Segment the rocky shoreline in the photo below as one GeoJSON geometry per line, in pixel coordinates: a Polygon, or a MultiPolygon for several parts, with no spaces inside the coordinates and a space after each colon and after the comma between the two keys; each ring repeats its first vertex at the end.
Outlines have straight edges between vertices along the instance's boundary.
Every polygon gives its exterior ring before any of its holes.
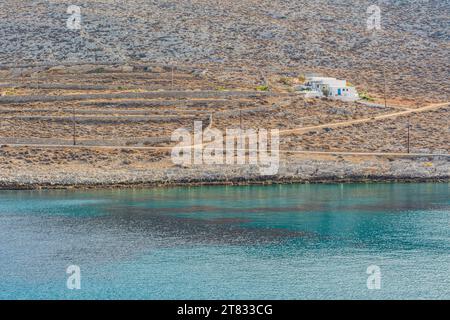
{"type": "Polygon", "coordinates": [[[352,183],[361,182],[365,183],[392,182],[450,182],[450,157],[446,156],[388,159],[376,158],[356,161],[338,157],[332,160],[314,159],[291,160],[281,163],[278,174],[273,176],[261,176],[257,166],[201,166],[185,168],[172,166],[164,168],[144,169],[129,168],[125,167],[109,170],[101,170],[95,168],[73,171],[68,168],[58,167],[50,169],[39,169],[30,167],[25,170],[0,171],[0,190],[66,189],[119,188],[136,188],[162,186],[230,185],[309,183],[352,183]]]}

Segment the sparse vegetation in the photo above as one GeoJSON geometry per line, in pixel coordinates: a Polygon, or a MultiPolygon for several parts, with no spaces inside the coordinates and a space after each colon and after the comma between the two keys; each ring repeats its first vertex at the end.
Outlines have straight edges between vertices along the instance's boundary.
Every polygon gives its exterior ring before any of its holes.
{"type": "Polygon", "coordinates": [[[359,94],[360,98],[366,101],[370,101],[371,102],[376,100],[368,94],[366,90],[359,92],[359,94]]]}
{"type": "Polygon", "coordinates": [[[303,84],[306,80],[305,76],[303,74],[298,76],[298,81],[303,84]]]}
{"type": "Polygon", "coordinates": [[[269,91],[269,86],[265,85],[259,85],[261,86],[257,86],[256,89],[258,91],[269,91]]]}
{"type": "Polygon", "coordinates": [[[88,72],[89,73],[96,73],[94,74],[104,73],[106,72],[105,68],[101,67],[99,68],[97,68],[88,72]]]}
{"type": "MultiPolygon", "coordinates": [[[[159,150],[139,147],[172,147],[171,134],[179,127],[191,128],[194,120],[201,119],[206,123],[209,114],[214,113],[213,127],[220,129],[258,126],[266,128],[294,129],[318,126],[319,128],[285,134],[280,137],[280,150],[364,152],[406,152],[405,117],[398,116],[380,121],[375,117],[385,113],[398,112],[395,108],[381,108],[325,99],[306,99],[301,95],[284,93],[294,89],[293,85],[281,87],[280,81],[298,85],[297,76],[286,73],[263,74],[269,83],[255,77],[256,71],[238,73],[234,70],[229,71],[219,67],[210,66],[210,78],[198,78],[191,74],[189,69],[177,71],[177,86],[190,94],[171,93],[171,69],[143,74],[139,72],[122,74],[118,65],[115,69],[107,67],[105,73],[93,76],[87,74],[85,65],[78,70],[74,68],[60,71],[57,78],[58,84],[71,84],[92,85],[93,81],[107,88],[91,90],[105,95],[94,100],[82,98],[78,101],[66,101],[62,107],[59,101],[45,102],[46,97],[30,103],[0,104],[0,110],[7,119],[2,121],[0,131],[3,142],[14,141],[33,143],[33,139],[38,139],[44,143],[71,143],[73,130],[72,109],[76,112],[76,128],[77,142],[93,146],[120,146],[129,153],[111,148],[104,148],[74,151],[77,156],[68,153],[69,149],[52,148],[39,151],[38,155],[28,147],[22,149],[2,147],[0,171],[10,170],[12,177],[19,169],[31,167],[26,161],[33,161],[33,173],[53,180],[62,175],[42,172],[51,166],[58,166],[62,170],[74,164],[80,167],[80,171],[93,170],[101,166],[116,174],[122,174],[125,166],[138,170],[137,176],[148,169],[160,174],[159,168],[171,167],[170,149],[159,150]],[[130,92],[152,91],[163,90],[152,99],[151,95],[126,95],[130,92]],[[334,127],[328,124],[350,121],[358,119],[368,119],[364,122],[334,127]],[[16,161],[20,164],[8,164],[4,160],[16,161]],[[253,91],[271,91],[270,95],[253,91]],[[78,151],[83,152],[83,158],[78,157],[78,151]],[[121,90],[124,95],[117,95],[117,90],[121,90]]],[[[411,115],[411,152],[448,152],[448,137],[445,114],[449,111],[448,107],[411,115]],[[423,122],[431,125],[420,126],[423,122]]],[[[73,94],[73,90],[64,88],[46,89],[31,82],[30,87],[0,88],[4,94],[7,90],[21,97],[2,98],[6,101],[25,98],[30,95],[39,96],[45,94],[63,97],[73,94]]],[[[443,167],[433,166],[422,161],[417,165],[431,173],[443,167]]],[[[39,80],[50,79],[56,82],[56,76],[47,77],[46,71],[42,69],[39,80]]],[[[287,160],[301,159],[299,154],[293,152],[287,160]]],[[[368,100],[372,98],[364,91],[361,96],[368,100]]],[[[376,90],[365,83],[360,87],[376,90]]],[[[311,156],[304,154],[302,159],[311,156]]]]}
{"type": "Polygon", "coordinates": [[[330,90],[327,88],[325,86],[322,90],[323,95],[326,97],[328,97],[330,94],[330,90]]]}
{"type": "Polygon", "coordinates": [[[280,78],[279,82],[284,85],[291,86],[293,84],[293,80],[291,78],[285,77],[281,77],[283,78],[280,78]]]}
{"type": "Polygon", "coordinates": [[[0,96],[12,96],[17,95],[17,91],[16,88],[9,88],[11,89],[6,89],[6,90],[0,93],[0,96]]]}

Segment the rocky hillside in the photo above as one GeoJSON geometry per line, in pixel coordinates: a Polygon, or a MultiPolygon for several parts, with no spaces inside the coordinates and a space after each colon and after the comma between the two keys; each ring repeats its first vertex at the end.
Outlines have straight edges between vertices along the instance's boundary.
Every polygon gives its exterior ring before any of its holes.
{"type": "Polygon", "coordinates": [[[293,72],[317,70],[346,77],[359,86],[378,93],[383,89],[381,68],[386,67],[389,95],[409,99],[420,97],[426,100],[448,100],[450,92],[449,76],[450,2],[441,0],[419,1],[388,0],[384,1],[317,0],[313,1],[299,0],[219,0],[165,1],[149,0],[110,1],[106,0],[62,1],[45,0],[31,1],[1,0],[0,5],[0,59],[3,65],[41,62],[56,63],[71,61],[94,62],[98,61],[171,62],[190,64],[210,63],[259,66],[263,72],[280,71],[293,72]],[[66,27],[68,5],[81,6],[82,31],[71,31],[66,27]],[[368,6],[378,4],[381,10],[381,31],[367,31],[368,6]]]}

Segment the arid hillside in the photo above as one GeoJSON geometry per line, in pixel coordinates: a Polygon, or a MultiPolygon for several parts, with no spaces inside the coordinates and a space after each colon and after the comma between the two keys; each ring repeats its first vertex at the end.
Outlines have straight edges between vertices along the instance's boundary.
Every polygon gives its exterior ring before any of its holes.
{"type": "Polygon", "coordinates": [[[447,101],[450,93],[449,75],[450,1],[377,1],[381,11],[381,31],[367,31],[368,8],[374,1],[326,0],[307,1],[303,0],[244,1],[232,0],[154,1],[146,0],[112,1],[88,0],[77,3],[70,1],[23,1],[3,0],[0,4],[0,59],[2,65],[43,62],[54,63],[73,61],[94,63],[99,61],[134,62],[173,62],[183,64],[213,63],[242,66],[256,66],[262,73],[291,72],[308,69],[346,78],[360,87],[376,93],[383,92],[382,68],[386,70],[387,92],[391,98],[428,101],[447,101]],[[66,12],[70,4],[81,7],[81,30],[71,31],[65,26],[70,15],[66,12]]]}
{"type": "Polygon", "coordinates": [[[211,65],[185,67],[165,65],[95,65],[44,66],[3,70],[0,89],[0,188],[22,188],[74,186],[111,186],[186,183],[225,183],[256,182],[273,177],[262,177],[255,166],[219,165],[215,166],[195,165],[181,166],[174,163],[170,153],[175,143],[171,136],[177,129],[185,128],[191,133],[195,121],[223,132],[232,128],[253,129],[278,129],[280,134],[280,170],[274,179],[281,182],[303,181],[428,180],[446,180],[449,174],[449,102],[398,106],[358,102],[349,103],[322,99],[305,99],[303,94],[292,91],[292,83],[299,79],[275,73],[265,78],[269,86],[262,86],[256,69],[227,67],[211,65]]]}
{"type": "Polygon", "coordinates": [[[450,107],[450,32],[449,27],[450,5],[449,1],[379,1],[380,30],[367,30],[371,1],[324,0],[310,1],[277,0],[271,1],[163,1],[141,0],[119,1],[21,1],[3,0],[0,4],[0,188],[18,188],[196,183],[327,181],[375,181],[379,180],[448,181],[450,137],[449,117],[450,107]],[[181,166],[171,160],[171,151],[175,143],[171,136],[178,128],[193,128],[194,121],[203,121],[203,126],[225,131],[230,128],[280,130],[280,166],[277,176],[261,178],[258,168],[251,165],[181,166]],[[367,101],[349,102],[321,99],[307,99],[295,89],[310,72],[349,80],[367,101]]]}

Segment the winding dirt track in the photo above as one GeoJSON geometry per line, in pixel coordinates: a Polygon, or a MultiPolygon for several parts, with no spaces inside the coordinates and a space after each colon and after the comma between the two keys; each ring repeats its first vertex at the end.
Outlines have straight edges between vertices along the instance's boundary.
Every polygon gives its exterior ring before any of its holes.
{"type": "Polygon", "coordinates": [[[302,133],[314,130],[326,128],[344,127],[350,125],[375,121],[411,114],[419,113],[441,108],[450,105],[450,102],[443,103],[432,104],[422,107],[414,109],[408,109],[408,110],[391,113],[375,116],[368,118],[364,118],[346,121],[333,123],[329,123],[321,125],[290,129],[280,130],[280,134],[302,133]]]}
{"type": "MultiPolygon", "coordinates": [[[[329,128],[343,127],[355,124],[371,122],[411,114],[419,113],[441,108],[450,105],[450,102],[446,102],[442,103],[437,103],[418,108],[370,117],[346,121],[299,128],[280,130],[280,135],[293,134],[300,134],[318,129],[329,128]]],[[[167,151],[172,150],[172,146],[163,146],[159,147],[151,146],[146,147],[132,146],[112,146],[100,145],[96,146],[70,145],[44,144],[7,144],[11,147],[24,147],[47,148],[63,148],[108,149],[131,149],[144,150],[167,151]]],[[[281,153],[304,154],[320,154],[343,155],[372,156],[450,156],[447,154],[424,154],[404,153],[362,152],[344,152],[322,151],[307,151],[285,150],[280,150],[281,153]]],[[[192,147],[198,147],[206,145],[195,145],[192,147]]]]}

